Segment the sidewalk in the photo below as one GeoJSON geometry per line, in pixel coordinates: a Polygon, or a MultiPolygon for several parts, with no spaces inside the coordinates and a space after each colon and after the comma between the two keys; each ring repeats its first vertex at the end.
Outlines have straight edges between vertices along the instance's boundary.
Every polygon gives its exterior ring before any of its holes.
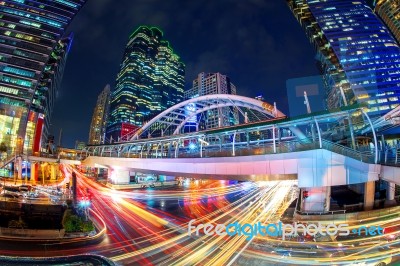
{"type": "Polygon", "coordinates": [[[78,232],[76,233],[65,233],[64,229],[57,230],[57,229],[49,230],[51,229],[32,229],[12,228],[8,228],[0,227],[0,241],[4,241],[27,242],[32,241],[35,243],[43,242],[48,244],[51,243],[70,244],[69,243],[75,244],[79,242],[85,243],[90,242],[97,241],[105,235],[106,231],[106,224],[102,217],[91,209],[89,209],[91,215],[91,219],[95,226],[96,230],[95,234],[91,233],[87,234],[78,232]]]}
{"type": "Polygon", "coordinates": [[[8,228],[0,227],[0,239],[4,238],[11,239],[22,239],[20,238],[27,239],[59,239],[63,238],[65,234],[65,230],[63,229],[58,230],[56,229],[32,229],[12,228],[8,228]]]}

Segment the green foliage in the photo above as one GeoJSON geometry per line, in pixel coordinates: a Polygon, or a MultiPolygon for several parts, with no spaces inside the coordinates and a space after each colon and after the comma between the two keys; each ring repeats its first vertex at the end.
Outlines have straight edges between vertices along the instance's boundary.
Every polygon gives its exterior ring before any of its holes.
{"type": "Polygon", "coordinates": [[[65,232],[76,232],[80,231],[80,228],[81,220],[77,215],[73,215],[70,209],[66,209],[68,210],[65,210],[62,221],[62,225],[65,230],[65,232]]]}
{"type": "Polygon", "coordinates": [[[74,215],[70,209],[66,209],[64,213],[62,221],[62,225],[65,230],[65,232],[69,233],[70,232],[82,232],[86,233],[95,230],[95,228],[92,222],[93,221],[84,221],[81,216],[80,218],[78,215],[74,215]]]}
{"type": "Polygon", "coordinates": [[[88,221],[83,221],[81,227],[82,232],[86,232],[85,233],[93,231],[95,229],[93,224],[90,220],[88,221]]]}
{"type": "Polygon", "coordinates": [[[0,145],[0,152],[7,152],[8,148],[4,142],[1,142],[0,145]]]}

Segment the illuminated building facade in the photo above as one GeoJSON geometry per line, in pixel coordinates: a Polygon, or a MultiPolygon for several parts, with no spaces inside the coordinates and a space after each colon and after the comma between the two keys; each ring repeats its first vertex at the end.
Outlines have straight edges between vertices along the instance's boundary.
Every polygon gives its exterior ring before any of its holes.
{"type": "MultiPolygon", "coordinates": [[[[193,84],[191,89],[187,90],[184,94],[185,100],[205,95],[214,94],[231,94],[236,95],[236,88],[234,84],[230,81],[230,78],[225,75],[218,73],[203,73],[198,74],[197,78],[193,80],[193,84]]],[[[234,125],[238,123],[238,115],[237,110],[233,110],[229,107],[224,107],[213,110],[208,110],[205,116],[198,119],[199,123],[197,126],[199,130],[234,125]]],[[[189,109],[193,109],[193,107],[189,107],[189,109]]]]}
{"type": "Polygon", "coordinates": [[[168,41],[164,40],[162,31],[156,27],[140,26],[137,30],[132,33],[127,44],[122,62],[120,71],[117,76],[115,89],[112,93],[111,100],[107,131],[107,138],[115,141],[125,138],[144,123],[162,111],[182,101],[184,88],[184,65],[179,56],[175,54],[168,41]]]}
{"type": "Polygon", "coordinates": [[[94,110],[90,127],[89,136],[89,144],[94,145],[104,143],[105,134],[107,118],[108,113],[109,109],[110,97],[110,86],[111,85],[107,84],[98,97],[94,110]]]}
{"type": "Polygon", "coordinates": [[[72,41],[72,35],[64,37],[65,30],[75,15],[86,1],[82,0],[37,1],[26,0],[22,1],[0,1],[0,8],[0,136],[0,143],[4,143],[7,147],[8,157],[18,152],[37,153],[46,141],[54,102],[61,80],[66,58],[72,41]]]}
{"type": "Polygon", "coordinates": [[[326,92],[326,104],[329,109],[345,105],[364,102],[369,104],[368,112],[370,116],[377,117],[386,113],[397,106],[400,102],[399,96],[400,90],[400,48],[388,30],[367,5],[364,1],[351,1],[329,0],[324,1],[288,0],[289,6],[300,23],[317,52],[317,57],[319,61],[319,66],[323,76],[324,85],[326,92]]]}
{"type": "Polygon", "coordinates": [[[376,2],[375,9],[376,14],[380,17],[392,33],[396,39],[399,44],[400,42],[400,0],[380,0],[376,2]]]}

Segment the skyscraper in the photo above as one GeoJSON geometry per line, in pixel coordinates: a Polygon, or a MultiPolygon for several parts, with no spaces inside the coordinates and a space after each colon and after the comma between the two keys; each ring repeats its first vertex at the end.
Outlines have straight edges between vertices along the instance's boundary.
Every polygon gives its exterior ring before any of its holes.
{"type": "Polygon", "coordinates": [[[108,125],[107,130],[107,137],[116,140],[123,138],[137,127],[139,127],[158,113],[170,107],[183,100],[184,80],[184,65],[179,56],[175,54],[168,41],[164,40],[162,31],[155,27],[141,26],[132,33],[127,44],[122,62],[120,71],[117,77],[115,90],[112,92],[108,125]]]}
{"type": "Polygon", "coordinates": [[[84,0],[42,1],[24,0],[26,1],[2,1],[0,7],[0,26],[1,30],[0,41],[0,143],[5,143],[9,154],[13,154],[16,147],[19,152],[32,150],[36,153],[47,138],[48,128],[56,94],[60,83],[66,58],[72,39],[72,35],[63,38],[65,31],[72,19],[85,2],[84,0]]]}
{"type": "Polygon", "coordinates": [[[392,33],[396,39],[399,44],[400,42],[400,0],[380,0],[376,2],[375,9],[376,14],[380,17],[392,33]]]}
{"type": "Polygon", "coordinates": [[[110,101],[110,86],[111,85],[107,84],[98,97],[96,105],[94,110],[90,127],[89,135],[89,139],[88,143],[93,145],[98,144],[104,143],[105,132],[108,112],[110,101]]]}
{"type": "Polygon", "coordinates": [[[327,105],[329,109],[349,104],[365,102],[369,104],[368,112],[370,116],[377,117],[388,112],[400,103],[399,95],[400,91],[400,48],[388,30],[367,5],[364,1],[350,1],[330,0],[322,1],[288,0],[288,4],[295,16],[299,21],[317,52],[317,56],[323,77],[327,96],[327,105]]]}
{"type": "MultiPolygon", "coordinates": [[[[225,75],[218,73],[203,73],[198,74],[197,78],[193,80],[193,84],[191,89],[184,92],[185,100],[205,95],[214,94],[231,94],[236,95],[236,88],[234,84],[230,81],[230,78],[225,75]]],[[[233,109],[229,107],[222,107],[215,110],[208,110],[205,117],[200,118],[200,122],[199,129],[207,129],[226,126],[234,125],[238,123],[238,111],[233,109]]]]}

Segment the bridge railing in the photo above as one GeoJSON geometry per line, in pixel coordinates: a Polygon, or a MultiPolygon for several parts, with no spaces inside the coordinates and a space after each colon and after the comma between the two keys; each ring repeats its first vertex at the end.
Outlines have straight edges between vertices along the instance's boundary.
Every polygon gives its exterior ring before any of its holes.
{"type": "MultiPolygon", "coordinates": [[[[315,142],[308,138],[304,139],[295,139],[277,142],[275,145],[275,151],[274,149],[274,145],[270,140],[269,142],[265,141],[254,141],[251,145],[246,142],[240,142],[235,144],[235,150],[233,155],[232,149],[232,145],[228,144],[220,146],[218,145],[211,145],[203,148],[202,155],[201,157],[224,157],[241,156],[262,155],[269,154],[286,153],[300,151],[310,150],[319,148],[318,143],[319,141],[315,142]]],[[[181,148],[179,153],[177,154],[177,158],[196,158],[200,157],[200,153],[198,150],[194,151],[190,151],[187,147],[186,149],[181,148]]],[[[143,154],[149,158],[155,158],[155,156],[148,156],[148,154],[143,154]]],[[[164,154],[163,158],[168,158],[167,154],[164,154]]]]}
{"type": "MultiPolygon", "coordinates": [[[[291,138],[283,139],[274,143],[269,140],[245,142],[239,142],[235,143],[234,153],[230,142],[222,145],[214,144],[201,147],[202,151],[200,153],[200,147],[193,151],[188,147],[179,147],[176,153],[175,150],[160,152],[151,149],[135,153],[133,152],[119,154],[115,151],[104,153],[104,156],[109,157],[149,158],[188,158],[211,157],[222,157],[243,156],[260,155],[286,153],[318,149],[322,148],[366,163],[374,163],[374,149],[362,150],[356,150],[346,146],[323,139],[321,141],[321,146],[318,138],[307,137],[302,139],[296,138],[291,138]]],[[[92,154],[98,156],[100,154],[92,154]]]]}
{"type": "Polygon", "coordinates": [[[391,147],[389,146],[386,147],[380,151],[379,156],[379,162],[382,164],[389,165],[393,166],[400,165],[400,148],[396,146],[391,147]]]}
{"type": "MultiPolygon", "coordinates": [[[[111,157],[140,158],[188,158],[245,156],[287,153],[319,149],[322,148],[360,161],[373,164],[375,161],[375,149],[368,146],[361,146],[356,149],[324,139],[319,140],[319,137],[311,135],[300,139],[294,136],[289,136],[276,139],[266,139],[262,140],[227,142],[218,144],[217,142],[202,146],[198,145],[194,148],[189,145],[176,145],[169,148],[165,145],[163,150],[160,145],[155,144],[147,146],[141,143],[138,149],[129,151],[121,149],[111,149],[102,153],[98,151],[88,155],[111,157]]],[[[386,164],[391,164],[400,163],[400,152],[397,148],[395,151],[387,151],[379,156],[379,163],[386,164]]]]}

